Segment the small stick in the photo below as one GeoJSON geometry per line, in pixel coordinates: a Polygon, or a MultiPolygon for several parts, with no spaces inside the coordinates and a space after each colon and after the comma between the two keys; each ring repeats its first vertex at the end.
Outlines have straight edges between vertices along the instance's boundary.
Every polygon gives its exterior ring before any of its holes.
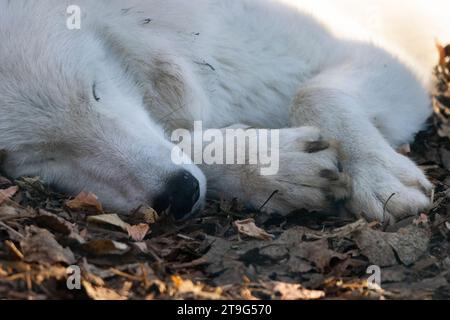
{"type": "Polygon", "coordinates": [[[383,212],[383,220],[384,218],[383,225],[383,231],[386,231],[389,226],[391,221],[390,216],[387,220],[386,218],[387,206],[391,199],[395,196],[396,196],[396,193],[393,193],[388,199],[384,205],[383,212]]]}
{"type": "Polygon", "coordinates": [[[2,228],[6,229],[16,235],[20,237],[20,238],[24,238],[24,236],[9,226],[5,224],[6,223],[0,221],[0,227],[4,227],[2,228]]]}
{"type": "Polygon", "coordinates": [[[272,199],[278,192],[279,194],[279,190],[275,190],[270,196],[259,209],[258,211],[262,211],[262,210],[272,199]]]}
{"type": "Polygon", "coordinates": [[[141,281],[142,279],[140,277],[136,276],[126,273],[114,268],[110,268],[110,271],[116,275],[119,276],[126,278],[133,281],[141,281]]]}
{"type": "Polygon", "coordinates": [[[12,241],[8,240],[7,239],[4,243],[5,245],[10,251],[18,260],[22,260],[24,259],[24,255],[22,253],[16,246],[12,241]]]}
{"type": "Polygon", "coordinates": [[[195,239],[191,237],[187,236],[183,234],[177,234],[177,236],[178,238],[190,241],[195,241],[195,239]]]}

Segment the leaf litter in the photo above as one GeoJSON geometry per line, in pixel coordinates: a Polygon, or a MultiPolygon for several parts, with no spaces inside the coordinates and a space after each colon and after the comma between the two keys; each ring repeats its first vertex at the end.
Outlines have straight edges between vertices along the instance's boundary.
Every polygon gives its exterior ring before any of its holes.
{"type": "Polygon", "coordinates": [[[107,300],[178,299],[268,299],[291,300],[336,299],[450,299],[450,47],[439,46],[440,63],[436,70],[437,85],[434,100],[435,115],[429,122],[428,128],[419,134],[414,144],[401,148],[400,152],[409,154],[422,166],[436,187],[431,210],[414,219],[406,219],[387,229],[381,225],[339,215],[338,209],[323,213],[296,212],[286,216],[246,211],[239,201],[209,201],[201,215],[179,225],[166,217],[160,216],[151,208],[143,206],[125,216],[106,211],[93,193],[85,192],[72,199],[47,188],[38,178],[28,176],[13,182],[0,175],[0,299],[84,299],[107,300]],[[68,266],[79,266],[81,273],[80,290],[67,290],[68,266]],[[368,268],[375,265],[381,269],[381,286],[375,286],[368,281],[368,268]]]}

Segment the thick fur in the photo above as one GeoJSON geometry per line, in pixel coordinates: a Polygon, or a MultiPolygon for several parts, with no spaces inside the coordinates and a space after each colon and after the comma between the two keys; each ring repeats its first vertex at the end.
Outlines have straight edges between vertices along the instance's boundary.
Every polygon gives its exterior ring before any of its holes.
{"type": "MultiPolygon", "coordinates": [[[[201,207],[207,190],[218,196],[241,197],[251,205],[260,206],[275,190],[279,191],[265,208],[286,212],[300,208],[321,210],[336,200],[344,200],[349,209],[370,219],[387,220],[417,213],[429,205],[427,193],[432,187],[420,169],[410,160],[396,152],[395,148],[411,140],[431,113],[428,86],[434,58],[433,43],[440,21],[422,0],[407,1],[409,6],[420,8],[414,17],[394,1],[372,1],[375,5],[386,4],[376,11],[374,28],[365,23],[360,3],[352,0],[329,1],[247,0],[128,0],[77,0],[82,10],[81,30],[67,30],[65,11],[70,2],[57,0],[30,1],[20,0],[0,0],[0,147],[7,155],[3,168],[9,176],[39,175],[47,182],[71,193],[87,190],[96,193],[108,208],[126,212],[143,203],[150,205],[171,174],[181,169],[171,161],[170,131],[180,128],[192,129],[194,120],[202,120],[206,128],[223,128],[241,123],[252,127],[281,129],[280,172],[274,176],[260,176],[252,166],[183,166],[200,181],[202,196],[195,209],[201,207]],[[408,30],[411,41],[402,41],[401,30],[408,30]],[[399,33],[391,34],[391,26],[402,23],[399,33]],[[350,21],[345,15],[355,18],[346,29],[339,21],[350,21]],[[436,25],[429,28],[428,13],[436,25]]],[[[449,24],[442,20],[442,29],[449,24]]]]}

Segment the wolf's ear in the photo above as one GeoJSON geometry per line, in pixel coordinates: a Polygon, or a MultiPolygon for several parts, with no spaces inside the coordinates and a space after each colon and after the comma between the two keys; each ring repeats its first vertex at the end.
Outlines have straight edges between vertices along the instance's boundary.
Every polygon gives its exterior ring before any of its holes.
{"type": "MultiPolygon", "coordinates": [[[[141,89],[144,97],[144,102],[155,117],[162,118],[183,108],[186,101],[186,94],[190,91],[186,84],[186,74],[190,74],[182,60],[177,62],[177,58],[171,58],[171,52],[167,52],[168,48],[159,48],[155,49],[146,43],[124,35],[120,33],[114,33],[109,28],[102,31],[102,38],[106,45],[107,49],[114,52],[118,58],[118,61],[141,89]],[[130,47],[138,48],[130,51],[130,47]]],[[[152,43],[158,43],[157,39],[152,43]]]]}
{"type": "Polygon", "coordinates": [[[159,103],[167,110],[167,108],[175,112],[181,108],[185,104],[186,100],[187,88],[186,86],[184,72],[181,66],[172,61],[155,59],[152,65],[153,67],[149,75],[155,92],[151,93],[152,95],[156,95],[159,103]]]}

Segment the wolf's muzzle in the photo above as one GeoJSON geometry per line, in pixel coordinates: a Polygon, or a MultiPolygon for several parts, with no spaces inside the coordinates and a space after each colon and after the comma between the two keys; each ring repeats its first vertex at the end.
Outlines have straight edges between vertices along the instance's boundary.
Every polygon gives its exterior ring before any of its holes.
{"type": "Polygon", "coordinates": [[[183,219],[186,215],[190,214],[192,210],[200,198],[200,183],[192,174],[187,171],[181,171],[171,177],[168,181],[164,192],[155,198],[153,206],[157,212],[164,212],[166,211],[177,220],[183,219]]]}

